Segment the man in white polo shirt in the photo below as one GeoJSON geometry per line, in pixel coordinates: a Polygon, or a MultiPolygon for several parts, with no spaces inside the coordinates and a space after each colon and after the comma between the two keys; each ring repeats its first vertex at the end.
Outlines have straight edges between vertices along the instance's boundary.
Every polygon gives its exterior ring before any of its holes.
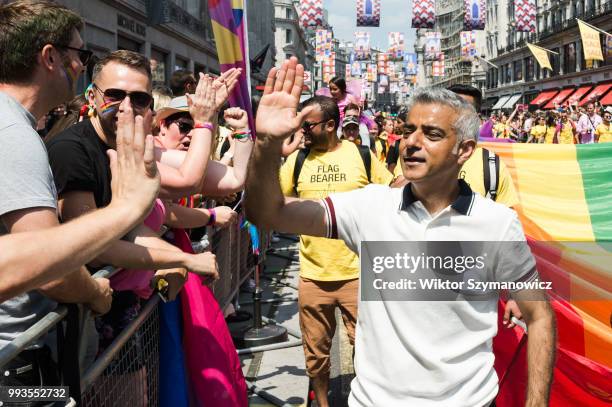
{"type": "MultiPolygon", "coordinates": [[[[417,91],[409,101],[406,131],[401,141],[400,153],[403,174],[411,182],[401,190],[373,184],[359,190],[331,195],[323,201],[283,198],[276,174],[283,140],[298,128],[309,111],[296,112],[303,81],[303,67],[293,58],[277,70],[270,70],[257,116],[258,137],[247,182],[247,214],[250,220],[259,226],[280,231],[342,239],[355,252],[366,241],[514,241],[513,267],[499,267],[495,281],[528,282],[537,280],[537,272],[516,213],[510,209],[473,193],[466,183],[457,179],[460,169],[475,149],[479,123],[475,110],[458,96],[444,89],[425,89],[417,91]],[[372,210],[386,216],[372,216],[372,210]]],[[[349,404],[353,406],[488,406],[493,403],[498,390],[498,379],[494,370],[491,343],[497,329],[497,298],[485,301],[365,301],[360,297],[356,337],[355,360],[356,379],[352,382],[349,404]]],[[[529,330],[528,353],[528,382],[525,406],[547,406],[554,362],[555,330],[554,316],[544,293],[538,290],[512,291],[522,311],[529,330]]]]}

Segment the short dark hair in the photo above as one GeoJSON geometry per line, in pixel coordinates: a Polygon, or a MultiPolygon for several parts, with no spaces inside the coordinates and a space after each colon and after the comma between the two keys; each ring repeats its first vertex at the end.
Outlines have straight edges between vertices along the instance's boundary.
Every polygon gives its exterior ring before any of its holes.
{"type": "Polygon", "coordinates": [[[45,45],[50,44],[56,46],[68,46],[72,38],[74,30],[81,30],[83,22],[79,15],[65,7],[50,1],[40,0],[23,0],[0,5],[0,51],[0,83],[24,83],[31,80],[37,66],[37,55],[45,45]]]}
{"type": "Polygon", "coordinates": [[[134,51],[124,50],[117,50],[108,54],[99,60],[93,68],[92,77],[92,82],[95,82],[100,73],[106,64],[113,62],[128,66],[134,69],[144,71],[147,75],[151,83],[152,77],[149,60],[143,55],[134,51]]]}
{"type": "Polygon", "coordinates": [[[342,93],[346,93],[346,82],[344,78],[340,77],[333,77],[330,81],[329,83],[332,84],[336,85],[342,92],[342,93]]]}
{"type": "Polygon", "coordinates": [[[314,96],[304,101],[299,105],[298,110],[300,111],[308,106],[314,105],[318,105],[322,112],[324,121],[334,120],[335,124],[334,126],[334,130],[337,130],[340,120],[340,114],[339,109],[336,103],[332,98],[325,96],[314,96]]]}
{"type": "Polygon", "coordinates": [[[189,70],[185,69],[180,69],[173,72],[169,84],[172,91],[175,96],[183,96],[185,93],[185,85],[189,83],[194,83],[195,77],[193,72],[189,70]]]}
{"type": "Polygon", "coordinates": [[[480,112],[482,103],[482,92],[477,88],[470,85],[462,84],[456,84],[447,88],[448,90],[457,94],[462,95],[470,96],[475,100],[473,105],[476,111],[476,112],[480,112]]]}
{"type": "Polygon", "coordinates": [[[356,110],[361,111],[360,107],[357,104],[353,103],[348,103],[344,108],[343,113],[345,113],[349,110],[356,110]]]}

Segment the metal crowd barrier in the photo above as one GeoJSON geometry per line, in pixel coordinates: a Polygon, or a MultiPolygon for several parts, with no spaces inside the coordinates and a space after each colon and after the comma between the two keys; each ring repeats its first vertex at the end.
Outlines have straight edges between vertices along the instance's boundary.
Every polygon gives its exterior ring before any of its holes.
{"type": "MultiPolygon", "coordinates": [[[[140,407],[158,405],[159,369],[159,296],[153,295],[143,306],[139,314],[115,339],[107,349],[89,366],[82,366],[82,348],[86,346],[83,326],[92,320],[90,313],[81,306],[61,304],[55,309],[6,346],[0,349],[0,374],[3,367],[35,341],[57,327],[64,334],[77,333],[71,338],[67,336],[63,341],[57,343],[57,355],[65,355],[66,363],[59,361],[60,373],[70,390],[71,401],[66,405],[93,406],[119,406],[140,407]],[[79,351],[65,347],[74,343],[78,345],[79,351]]],[[[195,242],[194,247],[216,253],[220,277],[211,287],[219,304],[224,311],[231,306],[242,285],[252,274],[256,265],[262,262],[269,244],[269,235],[259,230],[261,255],[254,257],[248,229],[234,225],[224,230],[208,230],[203,242],[195,242]]],[[[117,270],[105,267],[95,274],[96,278],[108,278],[117,270]]]]}

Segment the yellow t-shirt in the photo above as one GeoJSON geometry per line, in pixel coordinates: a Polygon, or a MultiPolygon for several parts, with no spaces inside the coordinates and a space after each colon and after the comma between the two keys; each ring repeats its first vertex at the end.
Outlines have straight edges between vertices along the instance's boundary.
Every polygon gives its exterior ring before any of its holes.
{"type": "MultiPolygon", "coordinates": [[[[330,152],[319,152],[311,150],[302,167],[297,184],[298,197],[306,199],[319,199],[327,197],[330,193],[349,191],[364,187],[369,183],[362,158],[356,145],[343,139],[338,149],[330,152]]],[[[343,241],[302,235],[300,239],[300,277],[321,281],[338,281],[359,278],[359,267],[358,256],[347,247],[343,241]]],[[[293,181],[293,174],[298,150],[287,158],[280,171],[280,181],[283,194],[287,196],[295,196],[293,181]]],[[[388,185],[392,181],[393,176],[371,151],[371,183],[388,185]]]]}
{"type": "Polygon", "coordinates": [[[502,138],[506,139],[510,137],[511,131],[511,129],[509,125],[499,122],[493,127],[494,133],[496,138],[502,138]]]}
{"type": "Polygon", "coordinates": [[[382,142],[380,139],[376,139],[375,144],[376,156],[377,154],[378,159],[381,163],[385,163],[386,161],[386,152],[387,154],[389,148],[388,145],[385,151],[385,153],[383,153],[383,149],[382,142]]]}
{"type": "MultiPolygon", "coordinates": [[[[459,178],[465,180],[473,191],[484,196],[486,195],[484,180],[483,155],[483,148],[477,147],[473,154],[463,166],[459,174],[459,178]]],[[[499,175],[496,202],[504,205],[510,207],[517,205],[519,201],[512,179],[508,170],[502,160],[500,160],[499,175]]],[[[399,159],[394,171],[394,175],[399,176],[403,174],[399,159]]]]}
{"type": "Polygon", "coordinates": [[[606,126],[604,123],[602,123],[596,127],[595,133],[599,138],[598,142],[600,143],[607,142],[612,142],[612,123],[606,126]]]}
{"type": "Polygon", "coordinates": [[[538,143],[545,138],[547,131],[547,129],[545,125],[536,125],[531,128],[530,134],[535,138],[538,143]]]}
{"type": "Polygon", "coordinates": [[[546,128],[545,141],[544,139],[545,144],[553,144],[554,138],[555,133],[556,129],[554,126],[549,126],[546,128]]]}
{"type": "Polygon", "coordinates": [[[574,144],[574,139],[572,123],[568,122],[564,124],[563,123],[558,138],[558,143],[561,144],[574,144]]]}

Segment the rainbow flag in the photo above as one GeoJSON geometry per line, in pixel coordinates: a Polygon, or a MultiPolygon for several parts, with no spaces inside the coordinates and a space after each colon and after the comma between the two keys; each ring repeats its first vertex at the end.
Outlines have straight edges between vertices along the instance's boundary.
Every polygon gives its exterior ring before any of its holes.
{"type": "MultiPolygon", "coordinates": [[[[521,204],[516,208],[533,252],[542,278],[553,283],[552,305],[557,317],[558,335],[558,352],[551,398],[551,406],[582,405],[596,406],[611,405],[612,399],[612,144],[560,145],[508,143],[480,143],[485,147],[496,152],[510,170],[521,204]]],[[[500,379],[499,406],[523,405],[526,385],[526,344],[522,332],[501,328],[494,342],[496,366],[500,379]]]]}
{"type": "Polygon", "coordinates": [[[249,125],[255,136],[255,124],[251,105],[250,84],[250,70],[248,54],[248,31],[246,25],[246,11],[244,0],[208,0],[208,4],[221,71],[224,72],[232,68],[242,68],[242,73],[237,88],[230,97],[230,105],[242,108],[247,112],[249,119],[249,125]]]}

